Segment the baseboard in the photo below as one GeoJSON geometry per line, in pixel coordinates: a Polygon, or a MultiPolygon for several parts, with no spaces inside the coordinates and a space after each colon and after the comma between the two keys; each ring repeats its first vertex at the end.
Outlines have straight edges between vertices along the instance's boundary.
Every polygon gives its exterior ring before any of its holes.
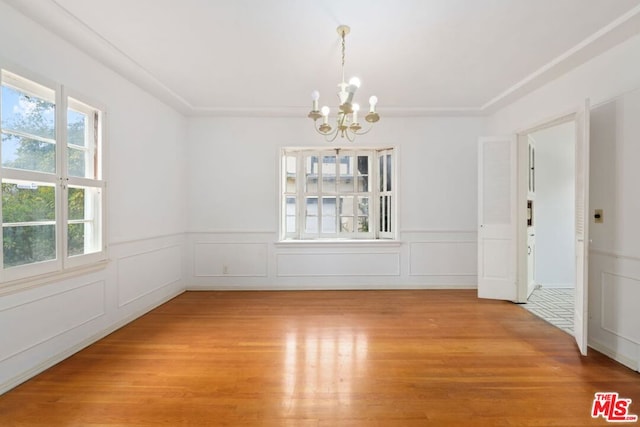
{"type": "Polygon", "coordinates": [[[25,372],[1,384],[0,385],[0,395],[5,393],[73,355],[117,330],[170,300],[185,292],[185,288],[181,288],[163,298],[157,302],[126,317],[115,323],[106,329],[88,337],[77,344],[66,350],[51,357],[25,372]]]}
{"type": "Polygon", "coordinates": [[[574,289],[576,286],[572,283],[536,283],[544,289],[574,289]]]}
{"type": "Polygon", "coordinates": [[[281,285],[215,285],[210,284],[206,285],[187,285],[186,290],[189,291],[304,291],[327,290],[425,290],[476,290],[478,285],[472,285],[466,284],[456,285],[446,284],[442,285],[432,284],[409,284],[395,285],[391,286],[387,284],[378,285],[366,284],[355,284],[335,286],[327,284],[323,285],[303,284],[297,284],[293,286],[281,285]]]}
{"type": "Polygon", "coordinates": [[[589,340],[589,346],[595,350],[620,363],[625,366],[635,371],[640,372],[640,361],[631,359],[618,353],[614,350],[607,347],[603,344],[593,340],[589,340]]]}

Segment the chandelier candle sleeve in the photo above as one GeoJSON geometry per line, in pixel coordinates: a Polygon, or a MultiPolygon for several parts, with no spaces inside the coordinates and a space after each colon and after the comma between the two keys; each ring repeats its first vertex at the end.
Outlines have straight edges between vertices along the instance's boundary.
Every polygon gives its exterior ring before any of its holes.
{"type": "Polygon", "coordinates": [[[330,111],[328,106],[323,106],[320,110],[318,109],[319,93],[316,89],[312,93],[312,109],[307,116],[314,120],[314,127],[317,132],[324,136],[327,141],[334,141],[337,137],[346,138],[350,141],[354,141],[356,136],[368,133],[375,122],[379,121],[380,117],[376,110],[376,105],[378,100],[376,96],[371,96],[369,99],[370,106],[369,113],[365,115],[365,120],[368,124],[368,128],[364,131],[358,121],[358,113],[361,107],[354,101],[356,93],[362,84],[358,77],[352,77],[347,84],[344,78],[345,74],[344,70],[345,60],[345,36],[350,33],[350,28],[345,25],[341,25],[336,29],[341,39],[342,55],[341,67],[342,75],[342,80],[338,85],[338,90],[337,94],[339,102],[336,118],[336,124],[335,128],[329,125],[329,115],[330,111]],[[320,124],[317,120],[322,118],[320,124]]]}

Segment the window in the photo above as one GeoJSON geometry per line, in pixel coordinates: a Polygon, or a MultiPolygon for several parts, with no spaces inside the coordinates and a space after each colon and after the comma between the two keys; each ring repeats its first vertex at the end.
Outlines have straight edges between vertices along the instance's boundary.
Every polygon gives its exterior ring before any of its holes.
{"type": "Polygon", "coordinates": [[[101,155],[102,111],[65,94],[64,87],[51,88],[1,69],[0,116],[0,161],[2,234],[1,280],[5,282],[59,271],[105,259],[103,228],[105,183],[102,179],[101,155]]]}
{"type": "Polygon", "coordinates": [[[287,148],[282,151],[281,178],[281,235],[282,239],[320,239],[324,238],[347,239],[391,239],[395,237],[395,228],[392,222],[395,218],[394,209],[393,149],[378,150],[374,149],[301,149],[287,148]]]}

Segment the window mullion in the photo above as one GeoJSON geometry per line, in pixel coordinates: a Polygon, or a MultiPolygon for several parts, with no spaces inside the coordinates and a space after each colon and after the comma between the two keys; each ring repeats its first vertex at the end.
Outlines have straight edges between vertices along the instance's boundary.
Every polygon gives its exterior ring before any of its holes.
{"type": "Polygon", "coordinates": [[[304,157],[303,152],[297,152],[296,155],[296,236],[299,240],[303,237],[304,229],[305,212],[304,211],[305,206],[304,197],[305,180],[304,157]]]}
{"type": "Polygon", "coordinates": [[[56,192],[57,221],[56,230],[56,247],[59,255],[58,258],[63,268],[67,259],[67,224],[68,214],[67,210],[68,200],[68,166],[66,161],[67,145],[67,100],[65,87],[60,85],[56,94],[56,136],[57,140],[56,147],[56,171],[60,181],[60,184],[56,192]]]}

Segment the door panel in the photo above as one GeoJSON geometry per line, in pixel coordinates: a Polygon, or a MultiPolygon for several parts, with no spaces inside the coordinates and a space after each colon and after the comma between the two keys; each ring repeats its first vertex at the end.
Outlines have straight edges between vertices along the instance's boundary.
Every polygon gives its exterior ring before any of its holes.
{"type": "Polygon", "coordinates": [[[583,355],[587,355],[588,294],[588,225],[589,163],[589,100],[586,100],[583,108],[576,114],[576,177],[575,200],[576,204],[575,213],[575,228],[576,274],[574,316],[574,334],[578,347],[583,355]]]}
{"type": "Polygon", "coordinates": [[[503,138],[479,138],[479,158],[478,227],[478,297],[483,298],[515,300],[517,292],[516,283],[516,201],[517,197],[516,160],[517,147],[515,137],[503,138]]]}

